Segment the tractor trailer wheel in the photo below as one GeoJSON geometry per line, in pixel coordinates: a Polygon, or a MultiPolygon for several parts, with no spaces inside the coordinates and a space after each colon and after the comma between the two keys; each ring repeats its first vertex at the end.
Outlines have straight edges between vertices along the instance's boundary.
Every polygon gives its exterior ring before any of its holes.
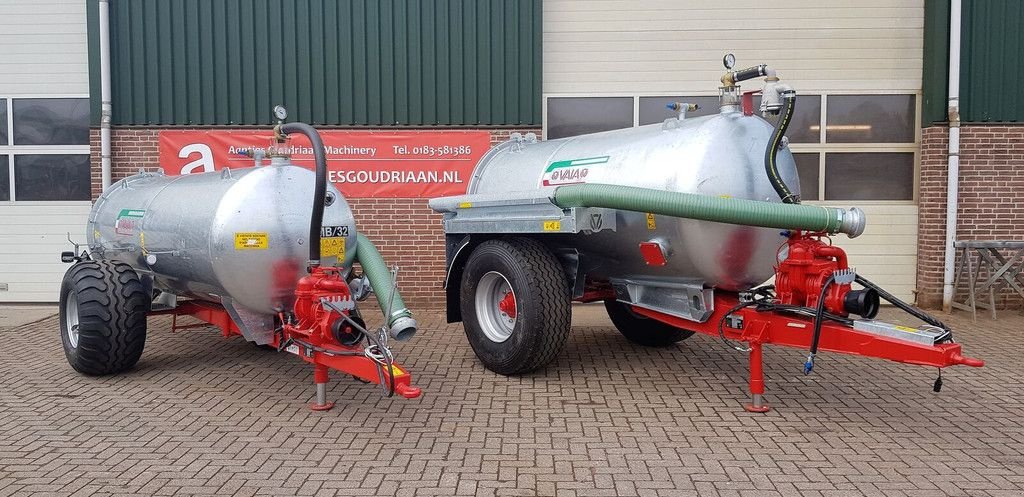
{"type": "Polygon", "coordinates": [[[692,336],[695,332],[677,328],[653,319],[635,313],[627,304],[613,300],[606,300],[605,305],[608,315],[618,331],[630,341],[640,345],[651,347],[666,347],[672,345],[692,336]]]}
{"type": "Polygon", "coordinates": [[[464,269],[460,289],[460,304],[466,335],[475,353],[487,369],[503,375],[523,374],[540,368],[551,362],[564,347],[570,330],[571,316],[570,289],[562,266],[551,251],[537,241],[525,238],[490,240],[482,243],[471,253],[464,269]]]}
{"type": "Polygon", "coordinates": [[[117,373],[130,369],[137,363],[143,351],[147,328],[146,318],[150,299],[136,272],[125,263],[102,261],[80,261],[67,270],[62,283],[60,302],[60,323],[63,346],[68,362],[78,372],[89,375],[101,375],[117,373]]]}

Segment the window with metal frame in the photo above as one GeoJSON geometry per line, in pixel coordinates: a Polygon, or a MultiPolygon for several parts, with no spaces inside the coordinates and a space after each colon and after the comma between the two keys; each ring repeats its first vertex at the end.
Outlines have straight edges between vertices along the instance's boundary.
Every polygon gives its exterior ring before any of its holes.
{"type": "Polygon", "coordinates": [[[0,201],[89,201],[91,197],[89,142],[89,99],[81,96],[40,97],[32,96],[0,96],[0,201]]]}

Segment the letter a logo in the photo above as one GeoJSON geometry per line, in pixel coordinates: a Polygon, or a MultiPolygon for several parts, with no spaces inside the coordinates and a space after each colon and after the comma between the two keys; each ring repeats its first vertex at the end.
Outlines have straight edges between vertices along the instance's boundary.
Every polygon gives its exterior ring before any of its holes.
{"type": "Polygon", "coordinates": [[[193,172],[198,168],[202,168],[200,172],[211,172],[215,171],[212,149],[206,144],[197,143],[187,145],[181,148],[179,152],[178,157],[182,159],[187,159],[197,153],[199,154],[199,158],[183,165],[179,174],[189,174],[193,172]]]}

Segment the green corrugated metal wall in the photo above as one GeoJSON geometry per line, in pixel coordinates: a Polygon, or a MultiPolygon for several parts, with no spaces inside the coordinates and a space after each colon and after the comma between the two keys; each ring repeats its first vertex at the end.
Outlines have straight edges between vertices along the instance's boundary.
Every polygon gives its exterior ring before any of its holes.
{"type": "MultiPolygon", "coordinates": [[[[281,103],[289,109],[290,119],[324,125],[409,126],[508,126],[541,125],[541,0],[110,0],[113,117],[114,125],[264,125],[272,122],[271,107],[281,103]]],[[[98,43],[90,43],[94,121],[99,121],[98,43]]],[[[97,37],[96,18],[97,0],[90,0],[90,37],[97,37]]]]}
{"type": "Polygon", "coordinates": [[[926,0],[925,5],[924,30],[923,82],[922,125],[928,126],[935,122],[943,122],[947,120],[948,85],[949,19],[950,0],[926,0]]]}
{"type": "MultiPolygon", "coordinates": [[[[1024,92],[1016,90],[1024,79],[1024,66],[1020,63],[1024,51],[1024,4],[1019,0],[962,0],[960,99],[961,117],[962,122],[1024,122],[1024,92]]],[[[927,124],[947,121],[946,106],[948,87],[949,0],[927,0],[925,6],[925,41],[923,84],[924,106],[922,123],[927,124]]]]}
{"type": "Polygon", "coordinates": [[[1019,91],[1024,78],[1022,32],[1024,28],[1024,8],[1020,0],[965,0],[963,6],[962,18],[961,77],[960,96],[962,120],[970,122],[1009,122],[1024,121],[1024,92],[1019,91]]]}

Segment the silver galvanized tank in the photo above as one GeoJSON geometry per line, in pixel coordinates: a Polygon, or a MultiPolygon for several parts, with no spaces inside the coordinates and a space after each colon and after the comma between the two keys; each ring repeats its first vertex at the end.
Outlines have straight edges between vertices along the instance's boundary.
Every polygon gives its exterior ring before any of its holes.
{"type": "MultiPolygon", "coordinates": [[[[764,164],[765,149],[774,127],[759,116],[744,116],[736,106],[726,106],[719,114],[562,139],[530,143],[509,142],[490,151],[477,166],[468,186],[469,195],[531,190],[571,183],[602,183],[773,202],[782,202],[767,179],[764,164]]],[[[557,243],[616,262],[595,269],[591,274],[619,278],[634,276],[690,280],[729,290],[743,290],[762,283],[772,276],[778,248],[786,241],[778,230],[657,216],[649,223],[647,214],[618,211],[615,232],[603,231],[591,234],[568,235],[557,243]],[[669,248],[666,266],[647,266],[638,249],[638,243],[657,239],[669,248]]],[[[780,149],[777,161],[780,174],[794,192],[800,193],[795,161],[788,147],[780,149]]]]}
{"type": "MultiPolygon", "coordinates": [[[[308,254],[308,238],[315,174],[278,157],[268,166],[170,177],[157,173],[144,173],[121,180],[106,190],[96,202],[89,216],[87,232],[90,250],[94,257],[124,261],[144,274],[151,274],[157,288],[179,295],[219,302],[223,296],[253,313],[269,314],[292,294],[296,282],[304,275],[308,254]]],[[[323,221],[324,231],[322,265],[350,268],[356,251],[356,229],[352,212],[344,198],[329,184],[323,221]]]]}

